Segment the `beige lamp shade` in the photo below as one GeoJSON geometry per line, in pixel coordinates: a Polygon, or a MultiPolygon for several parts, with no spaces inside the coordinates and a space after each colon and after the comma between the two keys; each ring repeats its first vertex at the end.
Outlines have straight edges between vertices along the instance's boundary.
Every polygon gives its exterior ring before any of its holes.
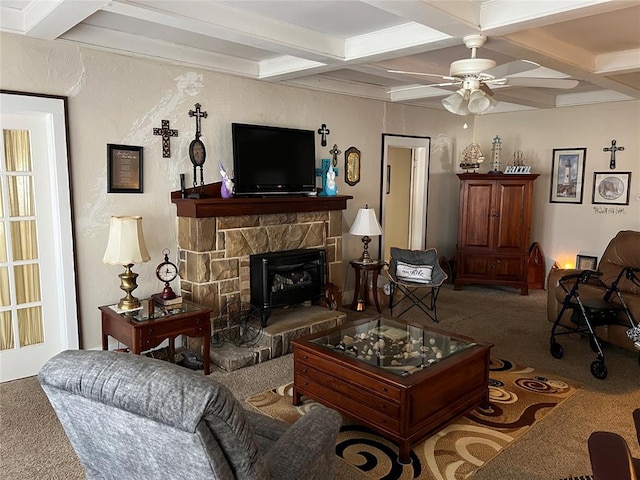
{"type": "Polygon", "coordinates": [[[362,236],[375,236],[382,235],[381,227],[376,217],[375,211],[367,207],[359,209],[356,217],[349,231],[350,234],[362,236]]]}
{"type": "Polygon", "coordinates": [[[115,265],[127,265],[140,263],[149,261],[150,257],[144,239],[142,227],[142,217],[138,216],[112,216],[110,219],[110,225],[109,236],[106,250],[103,259],[104,263],[115,265]]]}

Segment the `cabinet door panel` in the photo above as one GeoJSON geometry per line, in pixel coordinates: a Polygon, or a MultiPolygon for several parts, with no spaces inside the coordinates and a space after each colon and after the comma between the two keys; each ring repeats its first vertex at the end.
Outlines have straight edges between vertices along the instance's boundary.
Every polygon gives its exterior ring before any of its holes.
{"type": "Polygon", "coordinates": [[[476,254],[478,255],[464,253],[460,256],[461,264],[461,270],[459,271],[461,275],[467,278],[489,278],[491,271],[491,256],[484,254],[476,254]]]}
{"type": "Polygon", "coordinates": [[[526,208],[527,188],[526,183],[522,182],[503,182],[498,185],[498,193],[496,209],[499,213],[496,224],[495,245],[496,250],[501,251],[505,251],[522,252],[523,248],[527,247],[525,240],[527,236],[526,208]]]}
{"type": "Polygon", "coordinates": [[[491,214],[492,200],[495,183],[491,182],[482,182],[469,182],[468,186],[463,192],[461,200],[466,207],[462,210],[461,227],[461,243],[460,248],[475,247],[492,248],[491,214]]]}
{"type": "Polygon", "coordinates": [[[493,280],[500,281],[523,281],[524,280],[525,257],[520,256],[514,257],[510,257],[496,256],[493,261],[493,280]]]}

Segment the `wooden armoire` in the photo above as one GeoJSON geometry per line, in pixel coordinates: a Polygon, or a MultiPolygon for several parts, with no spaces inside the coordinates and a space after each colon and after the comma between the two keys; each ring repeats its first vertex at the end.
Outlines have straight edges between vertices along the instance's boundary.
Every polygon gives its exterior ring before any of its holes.
{"type": "Polygon", "coordinates": [[[467,173],[458,175],[461,181],[457,248],[456,253],[456,273],[454,289],[459,290],[466,284],[487,284],[511,286],[520,289],[522,295],[528,295],[528,266],[533,200],[533,184],[539,174],[480,174],[467,173]]]}

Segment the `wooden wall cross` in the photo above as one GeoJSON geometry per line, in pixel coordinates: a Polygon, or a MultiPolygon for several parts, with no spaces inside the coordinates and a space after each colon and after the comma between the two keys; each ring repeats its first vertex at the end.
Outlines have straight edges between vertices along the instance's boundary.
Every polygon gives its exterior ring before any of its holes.
{"type": "Polygon", "coordinates": [[[611,141],[611,145],[612,146],[603,148],[604,153],[605,152],[611,152],[610,160],[610,164],[609,168],[613,171],[616,167],[616,159],[615,157],[616,151],[624,151],[624,147],[617,147],[616,144],[617,143],[615,139],[611,141]]]}
{"type": "Polygon", "coordinates": [[[162,140],[163,158],[171,158],[170,149],[170,137],[178,137],[178,129],[169,129],[170,120],[161,120],[162,128],[153,128],[153,135],[162,135],[162,140]]]}
{"type": "Polygon", "coordinates": [[[342,153],[340,149],[339,151],[337,144],[334,144],[333,148],[331,149],[329,153],[333,156],[332,157],[333,166],[336,167],[338,162],[338,156],[341,152],[342,153]]]}
{"type": "Polygon", "coordinates": [[[317,133],[321,135],[321,146],[325,147],[327,144],[327,135],[329,135],[331,131],[327,128],[326,124],[322,124],[320,129],[318,129],[317,133]]]}

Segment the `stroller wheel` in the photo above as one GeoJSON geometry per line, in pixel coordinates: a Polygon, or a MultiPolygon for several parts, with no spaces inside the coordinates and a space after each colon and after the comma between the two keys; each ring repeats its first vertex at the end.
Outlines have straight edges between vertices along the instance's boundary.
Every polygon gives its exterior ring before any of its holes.
{"type": "Polygon", "coordinates": [[[550,352],[553,357],[557,359],[561,359],[563,356],[563,347],[558,343],[554,341],[551,344],[550,348],[550,352]]]}
{"type": "Polygon", "coordinates": [[[602,360],[597,360],[591,363],[591,372],[594,377],[602,380],[606,378],[608,373],[606,366],[602,360]]]}

